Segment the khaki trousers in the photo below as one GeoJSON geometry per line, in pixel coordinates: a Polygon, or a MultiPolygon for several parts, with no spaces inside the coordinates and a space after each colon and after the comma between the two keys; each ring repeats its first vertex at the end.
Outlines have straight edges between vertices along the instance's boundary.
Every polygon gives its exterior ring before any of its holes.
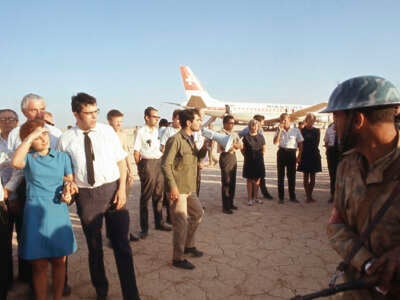
{"type": "Polygon", "coordinates": [[[202,219],[204,213],[200,202],[195,192],[190,194],[180,194],[178,201],[170,201],[170,207],[171,219],[173,227],[173,260],[182,260],[185,248],[194,247],[195,243],[195,232],[202,219]]]}

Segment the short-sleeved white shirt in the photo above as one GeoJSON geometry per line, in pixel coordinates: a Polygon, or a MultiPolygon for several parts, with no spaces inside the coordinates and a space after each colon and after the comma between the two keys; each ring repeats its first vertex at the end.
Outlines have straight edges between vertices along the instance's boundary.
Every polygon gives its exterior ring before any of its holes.
{"type": "Polygon", "coordinates": [[[140,153],[142,159],[160,159],[163,153],[160,150],[160,141],[158,137],[158,129],[156,128],[151,129],[146,125],[137,130],[137,132],[134,144],[133,150],[140,153]]]}
{"type": "Polygon", "coordinates": [[[119,179],[120,175],[117,162],[124,160],[127,154],[122,147],[120,140],[111,126],[101,123],[97,123],[95,127],[89,131],[89,136],[91,140],[94,154],[94,159],[93,163],[95,178],[95,182],[94,186],[89,185],[87,178],[86,160],[84,146],[84,137],[83,130],[76,126],[63,133],[59,139],[57,150],[66,152],[70,155],[73,166],[76,184],[82,188],[88,188],[97,187],[107,183],[110,183],[119,179]]]}
{"type": "MultiPolygon", "coordinates": [[[[294,127],[292,127],[287,130],[283,129],[282,128],[281,137],[279,143],[279,147],[287,149],[297,149],[298,147],[298,143],[305,141],[299,129],[294,127]]],[[[278,129],[275,134],[275,138],[279,133],[279,129],[278,129]]]]}
{"type": "Polygon", "coordinates": [[[332,124],[326,130],[324,138],[324,143],[329,147],[333,147],[335,144],[336,133],[335,126],[336,125],[332,124]]]}
{"type": "Polygon", "coordinates": [[[162,145],[166,145],[167,140],[172,136],[174,135],[182,129],[180,128],[176,128],[172,126],[170,126],[166,128],[162,136],[161,135],[160,144],[162,145]]]}

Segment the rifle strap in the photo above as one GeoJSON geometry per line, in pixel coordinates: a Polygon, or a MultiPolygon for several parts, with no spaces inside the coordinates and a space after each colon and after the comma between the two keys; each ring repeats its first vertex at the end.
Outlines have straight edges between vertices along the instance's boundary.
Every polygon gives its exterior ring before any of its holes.
{"type": "MultiPolygon", "coordinates": [[[[361,233],[360,237],[357,241],[353,246],[351,250],[345,259],[337,266],[337,270],[342,272],[346,270],[350,263],[352,259],[360,249],[368,238],[373,230],[376,226],[381,220],[384,215],[391,205],[399,198],[400,194],[400,182],[395,187],[392,192],[388,198],[376,214],[365,230],[361,233]]],[[[384,173],[384,180],[398,180],[400,175],[399,176],[400,162],[400,155],[384,173]]]]}

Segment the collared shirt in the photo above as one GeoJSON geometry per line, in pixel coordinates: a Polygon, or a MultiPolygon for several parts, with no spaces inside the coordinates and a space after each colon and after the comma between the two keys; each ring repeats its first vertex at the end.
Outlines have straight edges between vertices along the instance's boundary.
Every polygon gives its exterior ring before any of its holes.
{"type": "Polygon", "coordinates": [[[324,142],[326,146],[331,147],[335,146],[336,130],[334,123],[332,123],[326,130],[324,137],[324,142]]]}
{"type": "Polygon", "coordinates": [[[204,158],[207,152],[207,148],[202,148],[198,150],[192,138],[188,136],[183,129],[169,139],[168,139],[163,157],[162,158],[162,170],[165,176],[167,190],[169,191],[173,188],[178,188],[180,194],[188,194],[196,191],[197,167],[200,158],[204,158]]]}
{"type": "Polygon", "coordinates": [[[138,151],[140,154],[142,159],[157,159],[161,158],[162,154],[160,150],[160,141],[158,137],[158,128],[151,128],[146,125],[137,130],[137,131],[133,149],[134,151],[138,151]]]}
{"type": "MultiPolygon", "coordinates": [[[[387,173],[391,165],[396,164],[400,158],[400,140],[398,140],[397,145],[391,152],[369,165],[364,157],[353,149],[343,153],[343,158],[339,164],[337,171],[334,198],[334,208],[327,228],[328,238],[332,246],[341,257],[345,258],[351,250],[354,244],[358,242],[361,232],[366,229],[371,220],[388,199],[394,189],[399,183],[399,178],[393,178],[393,172],[387,173]]],[[[395,201],[374,229],[368,239],[352,259],[350,268],[347,274],[351,277],[359,272],[366,261],[371,258],[377,258],[388,251],[400,246],[400,201],[395,201]]],[[[374,299],[365,295],[359,299],[374,299]]]]}
{"type": "Polygon", "coordinates": [[[181,128],[176,128],[172,126],[170,126],[166,128],[162,136],[161,135],[160,144],[162,145],[166,145],[167,140],[172,136],[179,132],[181,128]]]}
{"type": "Polygon", "coordinates": [[[72,161],[76,184],[82,188],[93,188],[118,180],[120,176],[119,170],[117,162],[124,160],[127,154],[122,147],[119,138],[111,126],[101,123],[97,123],[95,127],[89,131],[89,136],[92,144],[94,156],[93,164],[95,176],[95,182],[94,186],[89,185],[87,179],[87,173],[83,130],[76,126],[63,133],[60,138],[57,146],[57,150],[67,152],[70,156],[72,161]]]}
{"type": "MultiPolygon", "coordinates": [[[[305,141],[299,129],[294,127],[292,127],[287,130],[283,129],[282,128],[281,136],[279,142],[279,146],[280,148],[291,149],[297,149],[298,147],[298,143],[305,141]]],[[[279,129],[275,132],[275,137],[277,137],[279,133],[279,129]]]]}
{"type": "MultiPolygon", "coordinates": [[[[20,126],[19,126],[15,128],[9,133],[8,140],[8,147],[11,152],[14,153],[18,146],[19,146],[21,142],[19,134],[20,128],[20,126]]],[[[58,139],[61,135],[62,134],[61,130],[60,130],[54,126],[45,123],[45,127],[48,129],[50,138],[50,148],[55,149],[57,145],[58,141],[58,139]]]]}
{"type": "MultiPolygon", "coordinates": [[[[233,139],[233,144],[238,143],[243,144],[237,133],[233,131],[229,132],[224,129],[221,129],[219,132],[219,133],[227,135],[231,135],[233,139]]],[[[218,144],[217,152],[220,153],[224,152],[224,150],[221,145],[218,144]]],[[[231,153],[235,153],[236,150],[232,148],[227,152],[231,153]]]]}
{"type": "Polygon", "coordinates": [[[199,131],[196,131],[192,133],[194,141],[195,144],[197,149],[199,150],[203,147],[205,138],[202,135],[202,133],[200,129],[199,131]]]}

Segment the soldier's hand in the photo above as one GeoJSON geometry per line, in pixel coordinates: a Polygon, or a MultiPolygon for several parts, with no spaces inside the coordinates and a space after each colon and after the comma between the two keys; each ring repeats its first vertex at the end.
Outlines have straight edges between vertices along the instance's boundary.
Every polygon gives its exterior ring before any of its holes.
{"type": "Polygon", "coordinates": [[[378,287],[381,291],[386,292],[392,291],[397,295],[400,291],[399,286],[399,282],[395,283],[395,279],[399,280],[400,274],[400,247],[399,247],[387,252],[383,255],[374,261],[372,263],[370,267],[366,272],[369,275],[375,274],[379,274],[380,279],[378,287]]]}
{"type": "Polygon", "coordinates": [[[173,188],[171,188],[171,190],[169,194],[169,197],[171,201],[178,201],[179,197],[179,191],[177,187],[173,188]]]}

